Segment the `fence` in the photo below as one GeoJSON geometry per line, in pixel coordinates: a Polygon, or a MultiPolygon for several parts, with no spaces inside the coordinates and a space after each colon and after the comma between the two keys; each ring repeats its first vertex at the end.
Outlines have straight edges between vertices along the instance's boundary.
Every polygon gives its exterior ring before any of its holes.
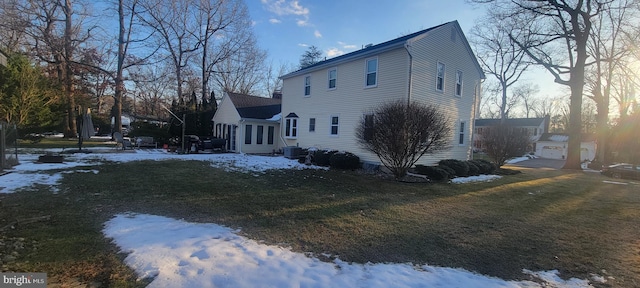
{"type": "Polygon", "coordinates": [[[0,122],[0,172],[13,166],[18,164],[17,151],[17,129],[15,124],[11,124],[0,122]]]}

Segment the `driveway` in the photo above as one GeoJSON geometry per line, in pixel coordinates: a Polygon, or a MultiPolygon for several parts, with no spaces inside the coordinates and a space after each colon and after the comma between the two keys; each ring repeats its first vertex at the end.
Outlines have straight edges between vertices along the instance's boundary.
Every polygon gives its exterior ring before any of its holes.
{"type": "Polygon", "coordinates": [[[509,165],[521,167],[534,168],[543,168],[560,169],[564,166],[565,162],[565,160],[550,159],[540,158],[534,158],[536,159],[531,159],[519,162],[512,164],[507,164],[509,165]]]}

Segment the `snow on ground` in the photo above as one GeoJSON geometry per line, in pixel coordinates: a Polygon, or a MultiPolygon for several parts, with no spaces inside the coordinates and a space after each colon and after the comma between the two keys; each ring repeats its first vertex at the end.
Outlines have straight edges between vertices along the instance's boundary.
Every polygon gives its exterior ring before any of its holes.
{"type": "Polygon", "coordinates": [[[590,287],[587,280],[571,279],[566,281],[559,278],[557,271],[532,272],[524,269],[523,272],[540,279],[543,284],[526,281],[507,281],[470,272],[466,270],[425,265],[419,266],[410,263],[398,264],[361,264],[349,263],[336,259],[332,262],[323,262],[316,258],[281,247],[262,244],[238,235],[234,230],[214,224],[192,223],[159,216],[140,214],[120,214],[106,223],[103,233],[110,238],[125,252],[130,253],[124,261],[137,272],[140,278],[155,278],[148,287],[355,287],[559,287],[590,287]]]}
{"type": "Polygon", "coordinates": [[[502,177],[503,176],[495,175],[477,175],[479,176],[461,177],[451,179],[451,182],[457,184],[475,182],[490,182],[496,179],[498,179],[502,177]]]}

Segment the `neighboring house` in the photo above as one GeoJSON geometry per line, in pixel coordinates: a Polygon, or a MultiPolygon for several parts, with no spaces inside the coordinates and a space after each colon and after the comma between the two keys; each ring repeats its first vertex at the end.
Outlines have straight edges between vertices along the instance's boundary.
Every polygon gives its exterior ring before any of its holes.
{"type": "MultiPolygon", "coordinates": [[[[536,143],[544,133],[548,133],[549,130],[550,116],[540,118],[513,118],[504,120],[506,124],[517,129],[523,129],[527,131],[530,136],[532,145],[529,150],[532,151],[536,151],[536,143]]],[[[499,119],[475,119],[475,131],[473,137],[473,146],[476,151],[480,151],[484,150],[482,138],[482,134],[485,130],[497,125],[502,121],[499,119]]]]}
{"type": "Polygon", "coordinates": [[[366,162],[379,163],[379,157],[359,147],[354,131],[359,122],[381,104],[397,100],[416,102],[435,105],[444,111],[451,121],[450,148],[437,153],[425,155],[417,164],[432,164],[442,159],[453,158],[463,160],[470,158],[472,126],[475,112],[474,108],[480,92],[480,84],[484,75],[457,21],[453,21],[376,45],[368,45],[360,50],[323,61],[283,76],[281,134],[285,146],[298,146],[305,148],[335,149],[354,153],[366,162]]]}
{"type": "MultiPolygon", "coordinates": [[[[553,159],[565,159],[567,154],[567,147],[569,136],[568,134],[554,133],[544,133],[537,142],[535,153],[538,157],[553,159]]],[[[595,135],[582,135],[581,146],[580,159],[584,161],[585,160],[591,161],[595,158],[596,148],[595,135]]]]}
{"type": "Polygon", "coordinates": [[[281,145],[280,136],[280,123],[281,101],[274,92],[274,98],[268,98],[227,92],[223,97],[213,118],[213,136],[217,138],[222,138],[227,139],[227,143],[226,150],[241,153],[271,153],[280,149],[281,145]]]}

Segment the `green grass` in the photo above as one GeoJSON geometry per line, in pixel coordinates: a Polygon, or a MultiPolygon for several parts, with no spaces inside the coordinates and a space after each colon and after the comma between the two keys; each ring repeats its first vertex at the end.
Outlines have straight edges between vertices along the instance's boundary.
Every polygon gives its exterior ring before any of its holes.
{"type": "Polygon", "coordinates": [[[97,281],[106,286],[144,286],[122,262],[124,256],[101,234],[102,224],[115,214],[129,211],[154,214],[200,222],[211,222],[232,227],[241,227],[244,236],[269,243],[290,246],[294,251],[337,254],[342,260],[357,262],[406,262],[461,268],[507,279],[526,279],[520,269],[541,270],[559,269],[563,277],[589,278],[591,273],[614,277],[602,286],[631,287],[640,285],[640,184],[618,185],[603,183],[604,176],[589,173],[522,168],[523,173],[488,183],[452,184],[403,183],[350,171],[272,171],[257,177],[251,174],[226,172],[197,161],[145,161],[94,166],[100,173],[65,173],[57,195],[41,186],[39,190],[0,195],[0,228],[12,221],[51,214],[51,219],[17,226],[4,232],[6,239],[24,238],[26,244],[15,262],[9,263],[3,270],[26,271],[45,271],[60,281],[75,279],[86,282],[97,281]]]}

